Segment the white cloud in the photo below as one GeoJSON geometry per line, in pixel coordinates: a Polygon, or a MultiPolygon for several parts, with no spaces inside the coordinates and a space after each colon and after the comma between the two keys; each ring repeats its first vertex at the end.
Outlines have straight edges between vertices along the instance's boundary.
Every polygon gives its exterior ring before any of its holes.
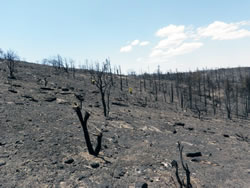
{"type": "Polygon", "coordinates": [[[152,53],[151,51],[150,57],[159,57],[164,55],[164,51],[162,50],[157,49],[153,49],[152,53]]]}
{"type": "Polygon", "coordinates": [[[128,46],[121,47],[120,52],[130,52],[132,50],[132,46],[130,45],[126,45],[128,46]]]}
{"type": "MultiPolygon", "coordinates": [[[[162,28],[155,32],[155,36],[160,37],[157,44],[153,47],[149,55],[150,59],[149,61],[160,61],[164,62],[170,58],[181,55],[191,53],[196,50],[200,48],[204,45],[203,38],[210,38],[213,40],[227,40],[238,39],[246,37],[250,37],[250,30],[246,29],[250,25],[250,21],[244,21],[232,23],[227,23],[219,21],[214,21],[214,22],[204,27],[199,27],[179,25],[174,25],[172,24],[162,28]]],[[[145,46],[149,44],[149,41],[140,41],[136,39],[121,48],[119,52],[129,52],[133,50],[137,46],[145,46]]],[[[142,60],[142,57],[136,59],[138,62],[142,60]]],[[[143,61],[148,61],[144,57],[143,61]]]]}
{"type": "Polygon", "coordinates": [[[164,39],[160,40],[156,46],[151,50],[150,57],[158,58],[162,57],[163,58],[168,58],[184,54],[190,53],[199,48],[203,46],[202,39],[204,37],[210,37],[214,40],[226,40],[237,39],[246,37],[250,37],[250,30],[244,29],[243,26],[250,25],[250,21],[244,21],[233,23],[227,23],[219,21],[216,21],[204,27],[201,27],[196,29],[190,26],[190,27],[182,25],[169,25],[158,30],[155,35],[159,37],[164,37],[164,39]]]}
{"type": "Polygon", "coordinates": [[[180,26],[174,25],[170,25],[161,29],[160,29],[156,32],[156,36],[160,37],[164,37],[164,39],[160,40],[157,45],[153,48],[149,56],[155,58],[169,58],[175,56],[184,54],[189,53],[202,46],[202,43],[198,42],[193,42],[193,32],[191,31],[185,31],[185,26],[181,25],[180,26]],[[186,40],[191,40],[191,42],[183,42],[186,40]]]}
{"type": "Polygon", "coordinates": [[[137,62],[141,62],[142,60],[142,58],[140,57],[136,59],[137,62]]]}
{"type": "Polygon", "coordinates": [[[121,47],[120,52],[128,52],[132,51],[132,50],[134,46],[139,46],[137,45],[141,46],[145,46],[149,44],[149,42],[148,41],[144,41],[140,42],[139,40],[135,40],[131,42],[126,46],[121,47]]]}
{"type": "Polygon", "coordinates": [[[203,46],[203,43],[199,42],[191,42],[189,43],[182,43],[181,45],[167,49],[168,50],[157,49],[153,49],[153,50],[150,55],[150,57],[156,57],[169,58],[171,57],[185,54],[190,53],[199,48],[203,46]]]}
{"type": "Polygon", "coordinates": [[[156,32],[156,36],[161,37],[167,37],[171,35],[179,33],[183,33],[184,32],[185,26],[183,25],[178,26],[174,25],[173,26],[172,24],[168,26],[160,29],[156,32]]]}
{"type": "Polygon", "coordinates": [[[211,37],[213,41],[214,40],[229,40],[242,38],[246,37],[250,37],[250,31],[245,29],[240,28],[240,27],[245,25],[249,25],[249,22],[245,22],[229,23],[229,24],[224,22],[218,21],[216,21],[206,27],[201,27],[197,29],[197,32],[198,36],[205,37],[211,37]]]}
{"type": "Polygon", "coordinates": [[[149,41],[144,41],[139,44],[141,46],[145,46],[149,44],[149,41]]]}
{"type": "Polygon", "coordinates": [[[131,45],[134,46],[138,45],[140,41],[138,40],[133,40],[135,41],[131,42],[131,45]]]}
{"type": "Polygon", "coordinates": [[[175,48],[173,48],[169,49],[166,53],[166,55],[170,57],[174,56],[181,55],[193,52],[195,50],[203,46],[203,43],[199,42],[192,42],[188,43],[184,43],[181,45],[175,48]]]}
{"type": "Polygon", "coordinates": [[[167,38],[160,41],[159,42],[155,48],[162,49],[169,48],[169,47],[181,44],[186,38],[187,40],[187,35],[184,33],[176,33],[178,34],[173,34],[171,35],[167,38]]]}

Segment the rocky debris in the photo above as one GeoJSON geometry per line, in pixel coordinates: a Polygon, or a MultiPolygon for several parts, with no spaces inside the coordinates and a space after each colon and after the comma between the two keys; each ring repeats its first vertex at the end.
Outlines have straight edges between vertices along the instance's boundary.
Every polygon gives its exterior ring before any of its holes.
{"type": "Polygon", "coordinates": [[[114,176],[113,174],[114,178],[121,179],[119,178],[123,176],[127,173],[126,172],[123,168],[118,167],[120,168],[116,168],[114,172],[114,176]]]}
{"type": "Polygon", "coordinates": [[[110,183],[106,182],[103,182],[96,187],[98,188],[112,188],[113,187],[110,183]]]}
{"type": "Polygon", "coordinates": [[[19,84],[14,84],[11,86],[16,87],[23,87],[19,84]]]}
{"type": "Polygon", "coordinates": [[[53,88],[45,87],[40,87],[41,90],[49,91],[53,91],[54,89],[53,88]]]}
{"type": "Polygon", "coordinates": [[[115,105],[123,107],[128,107],[129,105],[123,103],[117,102],[112,102],[112,105],[115,105]]]}
{"type": "Polygon", "coordinates": [[[81,175],[78,179],[78,181],[80,181],[84,179],[85,178],[87,177],[85,175],[81,175]]]}
{"type": "Polygon", "coordinates": [[[228,138],[231,137],[227,134],[223,134],[224,137],[228,138]]]}
{"type": "Polygon", "coordinates": [[[215,132],[210,130],[210,129],[206,130],[203,130],[204,134],[205,133],[215,134],[215,132]]]}
{"type": "Polygon", "coordinates": [[[22,95],[22,97],[28,99],[33,102],[38,102],[38,100],[37,100],[30,95],[22,95]]]}
{"type": "Polygon", "coordinates": [[[56,100],[57,98],[52,96],[49,96],[45,97],[44,101],[48,102],[52,102],[56,100]]]}
{"type": "Polygon", "coordinates": [[[141,101],[139,101],[132,104],[135,106],[141,107],[145,108],[147,105],[147,104],[141,101]]]}
{"type": "Polygon", "coordinates": [[[30,100],[30,101],[34,102],[38,102],[38,100],[32,97],[30,100]]]}
{"type": "Polygon", "coordinates": [[[202,161],[202,160],[198,158],[194,158],[190,160],[193,162],[197,162],[198,163],[202,161]]]}
{"type": "Polygon", "coordinates": [[[245,136],[241,133],[236,133],[235,135],[237,136],[237,140],[241,141],[250,142],[250,138],[249,140],[248,136],[245,136]]]}
{"type": "Polygon", "coordinates": [[[203,164],[214,166],[221,166],[217,163],[206,160],[203,160],[198,158],[194,158],[190,160],[193,162],[203,164]]]}
{"type": "Polygon", "coordinates": [[[67,88],[63,88],[60,90],[65,91],[69,91],[69,89],[67,88]]]}
{"type": "Polygon", "coordinates": [[[19,93],[15,90],[10,88],[11,89],[8,89],[9,92],[14,93],[19,93]]]}
{"type": "Polygon", "coordinates": [[[24,105],[24,103],[22,102],[15,102],[16,105],[24,105]]]}
{"type": "Polygon", "coordinates": [[[18,140],[14,143],[17,144],[23,144],[23,141],[22,140],[18,140]]]}
{"type": "Polygon", "coordinates": [[[66,91],[64,92],[60,92],[61,95],[68,95],[72,94],[72,92],[68,92],[66,91]]]}
{"type": "Polygon", "coordinates": [[[94,107],[99,108],[100,106],[99,102],[96,102],[94,106],[94,107]]]}
{"type": "Polygon", "coordinates": [[[136,182],[135,187],[136,188],[148,188],[148,184],[144,182],[136,182]]]}
{"type": "Polygon", "coordinates": [[[27,95],[22,95],[23,98],[31,99],[32,97],[33,96],[27,95]]]}
{"type": "Polygon", "coordinates": [[[2,146],[6,145],[6,142],[2,141],[0,142],[0,146],[2,146]]]}
{"type": "Polygon", "coordinates": [[[69,164],[70,164],[74,162],[74,159],[72,158],[70,158],[66,160],[65,159],[64,163],[69,164]]]}
{"type": "Polygon", "coordinates": [[[99,94],[99,91],[97,90],[92,91],[93,94],[99,94]]]}
{"type": "Polygon", "coordinates": [[[57,98],[56,101],[58,104],[69,104],[69,102],[63,99],[57,98]]]}
{"type": "Polygon", "coordinates": [[[0,167],[6,165],[6,161],[0,159],[0,167]]]}
{"type": "Polygon", "coordinates": [[[58,163],[56,160],[55,160],[50,163],[54,165],[58,163]]]}
{"type": "Polygon", "coordinates": [[[185,125],[185,123],[180,122],[176,122],[175,121],[174,126],[179,126],[184,127],[185,125]]]}
{"type": "Polygon", "coordinates": [[[178,133],[177,132],[175,128],[167,123],[165,126],[166,130],[173,133],[174,134],[178,133]]]}
{"type": "Polygon", "coordinates": [[[42,142],[45,140],[42,138],[38,140],[37,141],[41,143],[42,142]]]}
{"type": "Polygon", "coordinates": [[[195,152],[191,153],[187,153],[186,156],[187,157],[198,157],[202,156],[202,153],[200,152],[195,152]]]}
{"type": "Polygon", "coordinates": [[[93,168],[97,168],[101,165],[99,163],[95,162],[94,162],[89,165],[93,168]]]}

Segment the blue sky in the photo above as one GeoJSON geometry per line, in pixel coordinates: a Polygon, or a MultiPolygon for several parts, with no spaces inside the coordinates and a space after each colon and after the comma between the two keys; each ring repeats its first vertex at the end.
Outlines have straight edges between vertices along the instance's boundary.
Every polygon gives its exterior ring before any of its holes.
{"type": "Polygon", "coordinates": [[[105,58],[109,57],[113,65],[121,65],[124,73],[134,70],[138,73],[146,71],[154,72],[159,64],[163,72],[170,70],[186,71],[204,68],[250,66],[250,0],[244,0],[239,1],[233,0],[178,0],[174,1],[166,0],[107,0],[103,1],[89,0],[42,0],[38,1],[30,0],[0,0],[1,9],[0,46],[3,50],[13,49],[23,58],[28,61],[35,62],[60,54],[65,57],[71,57],[79,64],[84,63],[85,60],[102,62],[105,58]]]}

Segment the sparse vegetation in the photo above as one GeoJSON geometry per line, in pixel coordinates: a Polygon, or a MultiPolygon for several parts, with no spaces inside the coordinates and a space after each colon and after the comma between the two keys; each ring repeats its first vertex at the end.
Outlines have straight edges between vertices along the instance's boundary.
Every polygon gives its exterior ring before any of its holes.
{"type": "Polygon", "coordinates": [[[15,71],[16,73],[16,64],[19,59],[18,55],[13,50],[9,50],[6,52],[0,51],[1,52],[0,55],[2,54],[3,58],[4,61],[8,68],[9,72],[9,77],[10,79],[14,79],[15,78],[14,73],[15,71]]]}
{"type": "Polygon", "coordinates": [[[47,65],[49,65],[53,67],[54,69],[54,74],[58,75],[61,74],[65,73],[69,79],[70,73],[71,73],[73,78],[75,79],[75,74],[76,70],[75,67],[75,63],[73,59],[69,58],[70,59],[64,58],[59,54],[56,56],[51,58],[45,59],[42,60],[42,64],[47,65]]]}

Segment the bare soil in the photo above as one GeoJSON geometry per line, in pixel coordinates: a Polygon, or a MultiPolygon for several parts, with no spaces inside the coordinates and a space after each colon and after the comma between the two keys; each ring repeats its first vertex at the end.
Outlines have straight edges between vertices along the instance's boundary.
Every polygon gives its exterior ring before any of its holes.
{"type": "Polygon", "coordinates": [[[163,98],[159,98],[158,102],[148,100],[146,104],[141,102],[143,94],[140,93],[137,85],[133,78],[129,78],[129,86],[124,87],[124,91],[119,91],[118,86],[112,90],[111,101],[111,110],[109,118],[104,118],[100,96],[97,89],[91,82],[88,72],[77,72],[75,79],[63,73],[56,76],[52,67],[27,63],[19,63],[15,80],[7,79],[8,71],[4,64],[0,62],[0,178],[0,187],[43,187],[139,187],[179,187],[175,175],[175,169],[170,165],[173,160],[177,160],[180,168],[180,175],[184,180],[185,174],[181,167],[180,157],[177,145],[178,140],[184,146],[183,157],[191,172],[191,182],[194,187],[223,187],[246,188],[250,187],[250,121],[242,119],[229,120],[221,116],[203,116],[200,120],[193,112],[181,110],[173,104],[163,102],[163,98]],[[98,128],[103,131],[103,138],[102,149],[98,158],[88,154],[81,125],[76,114],[72,108],[72,104],[77,101],[75,94],[85,95],[82,112],[87,111],[91,114],[88,123],[88,127],[93,144],[96,145],[96,137],[91,133],[97,133],[98,128]],[[186,153],[201,152],[201,157],[187,157],[186,153]],[[128,94],[128,87],[133,87],[133,94],[128,94]],[[49,82],[45,88],[44,81],[45,76],[49,82]]]}

